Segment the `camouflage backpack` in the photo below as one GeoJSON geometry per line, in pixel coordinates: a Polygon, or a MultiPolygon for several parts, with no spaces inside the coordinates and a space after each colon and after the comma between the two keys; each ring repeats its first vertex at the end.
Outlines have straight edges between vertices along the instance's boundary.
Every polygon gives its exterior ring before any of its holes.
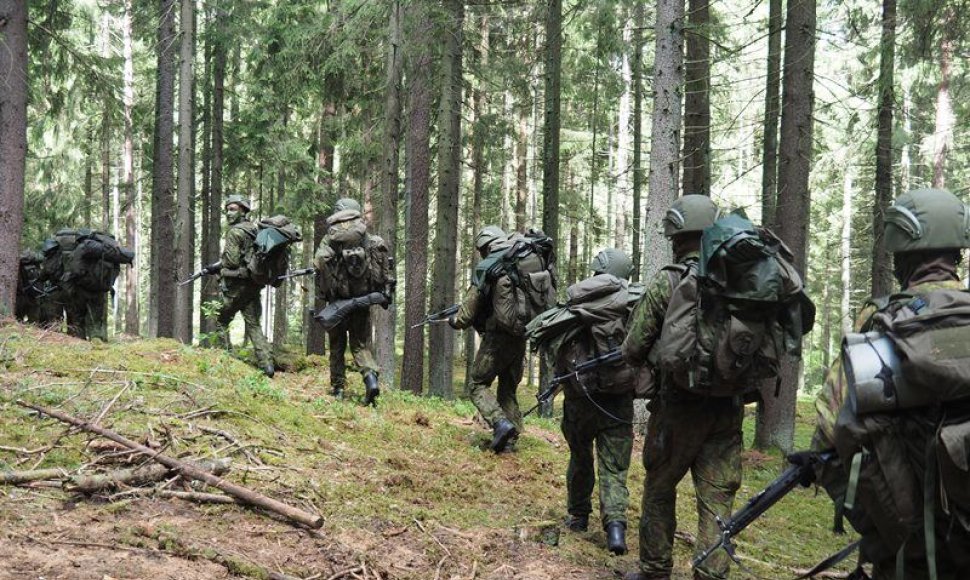
{"type": "Polygon", "coordinates": [[[488,299],[491,317],[498,329],[515,336],[524,336],[528,322],[555,304],[556,282],[554,271],[555,258],[551,239],[539,232],[531,231],[524,234],[513,234],[501,243],[492,243],[490,254],[476,265],[472,282],[488,299]]]}
{"type": "Polygon", "coordinates": [[[694,263],[667,267],[678,270],[681,279],[674,289],[667,309],[657,350],[658,368],[677,385],[692,392],[708,396],[740,396],[757,390],[763,380],[777,377],[780,358],[785,353],[796,356],[800,354],[801,338],[814,324],[814,306],[804,293],[800,276],[791,264],[792,254],[769,230],[758,228],[740,214],[732,214],[715,222],[702,233],[700,260],[694,263]]]}
{"type": "Polygon", "coordinates": [[[386,243],[380,236],[368,234],[360,212],[353,209],[344,209],[336,212],[328,218],[328,232],[317,251],[313,263],[320,273],[317,278],[321,293],[328,300],[357,297],[373,292],[382,292],[392,298],[396,282],[393,259],[386,243]]]}
{"type": "Polygon", "coordinates": [[[250,280],[257,285],[264,286],[271,285],[277,288],[282,282],[279,277],[287,272],[289,267],[290,247],[293,243],[302,240],[300,230],[285,216],[277,215],[259,221],[251,248],[246,257],[246,267],[248,271],[250,280]]]}
{"type": "Polygon", "coordinates": [[[89,232],[81,230],[75,239],[75,246],[70,255],[67,275],[71,282],[86,290],[94,292],[104,292],[112,290],[122,265],[129,265],[133,263],[134,253],[130,250],[121,246],[112,235],[100,232],[89,232]]]}

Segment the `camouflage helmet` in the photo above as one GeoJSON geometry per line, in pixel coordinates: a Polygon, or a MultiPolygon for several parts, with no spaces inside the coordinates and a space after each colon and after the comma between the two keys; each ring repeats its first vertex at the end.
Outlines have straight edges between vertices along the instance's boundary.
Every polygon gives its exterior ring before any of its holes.
{"type": "Polygon", "coordinates": [[[247,214],[251,210],[251,206],[248,200],[241,195],[235,194],[228,196],[224,205],[224,208],[228,207],[231,204],[236,204],[240,206],[247,214]]]}
{"type": "Polygon", "coordinates": [[[60,246],[56,240],[52,239],[46,239],[43,243],[41,247],[41,252],[45,255],[49,254],[55,250],[60,248],[60,246]]]}
{"type": "Polygon", "coordinates": [[[885,241],[887,250],[894,253],[924,250],[965,248],[970,246],[970,213],[967,206],[949,191],[937,189],[921,189],[907,192],[897,198],[885,212],[885,241]]]}
{"type": "Polygon", "coordinates": [[[608,248],[599,252],[591,261],[589,267],[596,274],[609,274],[619,278],[628,279],[632,272],[632,262],[628,255],[623,251],[615,248],[608,248]]]}
{"type": "Polygon", "coordinates": [[[333,213],[337,213],[341,211],[350,210],[360,212],[361,208],[360,204],[355,200],[351,198],[342,198],[337,200],[335,204],[333,209],[333,213]]]}
{"type": "Polygon", "coordinates": [[[480,252],[487,248],[491,243],[506,236],[506,234],[500,227],[493,225],[487,225],[478,234],[475,239],[475,246],[480,252]]]}
{"type": "Polygon", "coordinates": [[[707,195],[689,194],[679,198],[673,203],[663,218],[664,236],[669,237],[679,234],[693,232],[700,233],[718,219],[720,211],[716,204],[707,195]]]}

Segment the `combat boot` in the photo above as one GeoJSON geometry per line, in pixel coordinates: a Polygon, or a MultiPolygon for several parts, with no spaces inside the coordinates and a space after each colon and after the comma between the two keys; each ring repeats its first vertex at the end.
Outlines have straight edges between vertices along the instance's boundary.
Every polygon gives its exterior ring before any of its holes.
{"type": "Polygon", "coordinates": [[[564,524],[568,530],[576,532],[586,532],[588,529],[588,515],[575,515],[571,514],[565,519],[564,524]]]}
{"type": "Polygon", "coordinates": [[[493,427],[493,438],[489,448],[494,452],[498,453],[504,450],[509,440],[513,437],[518,434],[517,430],[512,422],[505,418],[497,420],[493,427]]]}
{"type": "Polygon", "coordinates": [[[625,539],[626,526],[624,522],[614,521],[606,524],[605,529],[607,540],[607,546],[609,551],[616,555],[622,555],[626,554],[627,550],[625,539]]]}
{"type": "Polygon", "coordinates": [[[266,363],[262,368],[263,373],[269,378],[273,378],[275,374],[275,368],[273,363],[266,363]]]}
{"type": "Polygon", "coordinates": [[[341,383],[337,384],[332,385],[331,395],[337,399],[343,399],[344,391],[344,385],[341,383]]]}
{"type": "Polygon", "coordinates": [[[380,393],[377,374],[370,372],[366,373],[363,378],[365,386],[365,396],[363,402],[364,406],[376,406],[376,400],[380,393]]]}

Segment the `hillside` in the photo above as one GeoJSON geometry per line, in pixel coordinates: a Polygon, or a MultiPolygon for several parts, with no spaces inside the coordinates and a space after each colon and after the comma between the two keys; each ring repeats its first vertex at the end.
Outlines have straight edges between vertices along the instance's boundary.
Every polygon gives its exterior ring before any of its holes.
{"type": "MultiPolygon", "coordinates": [[[[0,364],[4,367],[0,399],[0,470],[59,469],[92,473],[139,465],[146,461],[99,437],[29,411],[14,402],[23,400],[91,420],[174,458],[232,457],[232,468],[223,478],[325,518],[323,527],[313,532],[260,510],[234,505],[199,504],[126,487],[86,496],[43,481],[27,486],[0,486],[0,578],[217,578],[235,575],[258,578],[440,578],[607,579],[634,568],[636,560],[636,525],[643,474],[638,441],[631,473],[630,554],[616,559],[604,551],[602,532],[560,533],[555,546],[556,524],[564,514],[566,446],[554,421],[531,418],[515,452],[496,456],[484,449],[487,432],[476,422],[471,404],[424,399],[398,392],[384,394],[376,411],[329,397],[324,359],[299,359],[296,372],[279,373],[272,382],[224,352],[192,348],[165,339],[93,344],[18,325],[0,327],[0,364]]],[[[832,507],[824,494],[798,489],[738,539],[745,565],[761,577],[780,578],[810,566],[849,540],[830,533],[832,507]]],[[[676,577],[689,578],[688,563],[695,524],[691,487],[686,480],[681,487],[676,577]]],[[[780,459],[749,452],[740,500],[744,502],[777,474],[780,459]]],[[[810,432],[810,405],[800,408],[798,441],[805,446],[810,432]]],[[[168,481],[170,491],[183,489],[180,483],[168,481]]],[[[356,377],[349,391],[362,392],[356,377]]],[[[732,578],[749,577],[737,569],[732,578]]]]}

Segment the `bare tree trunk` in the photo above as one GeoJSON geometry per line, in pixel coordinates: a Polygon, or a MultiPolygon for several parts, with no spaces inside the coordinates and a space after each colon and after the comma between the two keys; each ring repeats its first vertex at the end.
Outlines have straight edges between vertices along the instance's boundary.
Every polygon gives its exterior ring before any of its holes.
{"type": "MultiPolygon", "coordinates": [[[[178,172],[176,238],[176,277],[180,280],[190,277],[194,269],[195,227],[194,213],[195,181],[194,137],[195,131],[195,86],[194,71],[195,33],[195,11],[194,0],[180,0],[180,26],[181,30],[179,80],[178,172]]],[[[176,338],[184,343],[191,344],[193,336],[193,285],[178,287],[175,306],[175,326],[176,338]]]]}
{"type": "Polygon", "coordinates": [[[686,37],[685,98],[684,116],[683,173],[683,193],[710,195],[711,175],[710,136],[711,115],[710,110],[710,57],[709,0],[689,0],[688,33],[686,37]]]}
{"type": "MultiPolygon", "coordinates": [[[[617,143],[615,159],[615,187],[617,192],[618,206],[615,213],[614,238],[614,247],[625,250],[627,220],[625,219],[628,206],[625,201],[630,186],[629,161],[628,153],[631,142],[631,129],[630,125],[633,85],[630,52],[624,51],[622,55],[621,68],[621,78],[623,85],[623,91],[619,103],[617,121],[617,143]]],[[[623,46],[630,46],[632,34],[632,21],[627,19],[624,25],[623,34],[623,46]]]]}
{"type": "Polygon", "coordinates": [[[95,203],[94,198],[93,182],[95,137],[94,129],[92,128],[89,133],[86,144],[86,151],[84,151],[85,165],[84,180],[82,220],[84,227],[90,227],[92,224],[91,219],[92,207],[95,203]]]}
{"type": "Polygon", "coordinates": [[[174,129],[175,31],[175,0],[159,0],[159,22],[157,38],[157,67],[152,191],[151,259],[154,294],[151,317],[155,321],[153,336],[164,337],[173,337],[175,333],[175,257],[172,242],[175,236],[174,218],[172,141],[174,129]]]}
{"type": "MultiPolygon", "coordinates": [[[[462,56],[464,0],[445,0],[444,61],[442,65],[440,122],[438,153],[439,183],[435,243],[434,269],[430,302],[430,311],[440,311],[455,303],[458,213],[461,176],[461,154],[462,56]]],[[[453,374],[455,343],[455,332],[444,324],[430,326],[429,335],[429,394],[451,399],[454,395],[453,374]]]]}
{"type": "Polygon", "coordinates": [[[683,85],[684,0],[658,0],[655,29],[656,41],[653,85],[654,89],[654,106],[652,122],[649,183],[650,198],[646,214],[646,230],[644,250],[646,276],[651,277],[672,259],[669,244],[662,235],[662,218],[676,197],[679,190],[680,160],[680,134],[682,115],[680,90],[683,85]]]}
{"type": "MultiPolygon", "coordinates": [[[[806,256],[808,235],[810,194],[808,182],[812,153],[813,87],[816,20],[816,0],[790,0],[787,12],[787,32],[785,42],[785,57],[780,145],[779,189],[777,211],[778,235],[788,244],[794,255],[794,265],[804,278],[806,274],[806,256]]],[[[785,358],[779,375],[780,387],[776,398],[773,386],[765,390],[756,428],[755,445],[760,448],[775,447],[787,452],[793,449],[795,406],[801,370],[801,361],[785,358]]]]}
{"type": "Polygon", "coordinates": [[[892,202],[893,197],[892,184],[892,151],[894,92],[895,35],[896,23],[896,0],[883,0],[882,29],[880,45],[880,62],[878,126],[876,153],[875,194],[873,213],[873,242],[871,275],[873,296],[886,296],[892,291],[892,267],[889,253],[886,248],[884,236],[885,226],[884,218],[886,210],[892,202]]]}
{"type": "Polygon", "coordinates": [[[633,281],[639,281],[643,272],[641,264],[642,188],[643,177],[642,158],[642,137],[643,67],[643,49],[644,7],[642,2],[637,2],[634,8],[633,41],[633,53],[631,71],[631,77],[633,97],[633,151],[632,168],[632,241],[633,281]]]}
{"type": "Polygon", "coordinates": [[[429,6],[425,0],[412,0],[405,9],[405,25],[410,31],[405,37],[408,41],[408,131],[406,143],[406,181],[407,213],[405,317],[405,337],[402,370],[402,387],[419,395],[423,389],[425,344],[423,327],[411,328],[424,317],[426,305],[428,226],[428,194],[430,178],[430,132],[431,110],[430,69],[432,65],[430,38],[433,29],[429,6]]]}
{"type": "Polygon", "coordinates": [[[528,194],[527,172],[528,156],[528,109],[524,101],[519,101],[517,105],[517,137],[515,153],[516,157],[516,192],[515,215],[515,231],[524,231],[526,227],[526,217],[528,194]]]}
{"type": "Polygon", "coordinates": [[[844,173],[842,215],[841,248],[841,284],[842,292],[840,306],[840,323],[842,334],[853,332],[853,322],[850,311],[851,285],[852,215],[852,205],[853,181],[852,168],[847,164],[844,173]]]}
{"type": "MultiPolygon", "coordinates": [[[[318,156],[317,160],[322,189],[327,207],[331,207],[335,201],[335,138],[334,134],[337,115],[336,101],[339,93],[338,83],[334,78],[330,78],[327,83],[328,87],[327,101],[323,107],[320,125],[318,131],[318,156]]],[[[325,333],[321,325],[313,321],[308,332],[307,349],[307,354],[325,354],[325,333]]],[[[321,212],[314,217],[314,248],[319,246],[328,228],[326,220],[327,212],[321,212]]],[[[325,300],[315,291],[314,312],[318,311],[325,306],[325,300]]]]}
{"type": "Polygon", "coordinates": [[[0,38],[4,44],[0,54],[0,68],[4,79],[3,88],[0,92],[0,317],[14,316],[21,233],[23,224],[23,211],[27,141],[26,137],[27,115],[27,3],[21,0],[0,0],[0,38]]]}
{"type": "MultiPolygon", "coordinates": [[[[124,140],[122,160],[123,182],[125,201],[125,245],[134,251],[138,248],[137,208],[134,175],[134,147],[133,124],[134,88],[131,0],[124,0],[124,14],[122,23],[123,39],[123,94],[124,140]]],[[[136,337],[140,332],[139,270],[142,257],[140,252],[136,252],[134,264],[124,270],[126,308],[125,313],[125,333],[136,337]]]]}
{"type": "MultiPolygon", "coordinates": [[[[480,80],[476,83],[473,93],[473,107],[474,127],[472,137],[472,210],[469,239],[473,239],[482,227],[482,201],[484,186],[484,179],[487,168],[485,157],[485,122],[482,118],[486,97],[483,87],[484,83],[480,80]]],[[[478,60],[476,70],[488,69],[490,22],[487,12],[483,12],[481,18],[481,44],[475,52],[478,60]]],[[[469,392],[473,371],[477,334],[473,329],[464,331],[466,358],[465,393],[469,392]]],[[[469,252],[469,272],[473,271],[479,259],[478,253],[473,247],[469,252]]]]}
{"type": "MultiPolygon", "coordinates": [[[[110,161],[111,135],[111,123],[112,101],[105,97],[103,105],[101,135],[101,210],[100,230],[107,233],[116,234],[111,224],[111,185],[110,181],[111,167],[110,161]]],[[[106,59],[111,56],[110,41],[111,16],[105,12],[102,17],[101,46],[101,55],[106,59]]]]}
{"type": "Polygon", "coordinates": [[[544,78],[545,92],[543,146],[543,230],[559,248],[559,190],[561,81],[562,21],[562,0],[548,0],[546,4],[546,44],[544,52],[544,78]]]}
{"type": "MultiPolygon", "coordinates": [[[[206,264],[209,257],[207,253],[211,243],[209,226],[211,215],[215,210],[211,203],[212,116],[212,66],[213,54],[211,38],[212,34],[211,27],[213,23],[212,12],[208,9],[203,12],[206,39],[203,51],[202,110],[201,114],[202,134],[201,175],[201,192],[198,209],[201,225],[200,262],[206,264]]],[[[212,331],[210,327],[211,323],[206,317],[204,308],[206,283],[203,279],[200,283],[199,331],[204,335],[212,331]]]]}
{"type": "MultiPolygon", "coordinates": [[[[273,321],[273,346],[278,350],[286,344],[288,332],[288,311],[290,288],[294,285],[289,281],[284,281],[274,292],[275,299],[273,321]]],[[[285,165],[281,164],[277,171],[277,189],[276,205],[282,207],[286,207],[285,197],[286,185],[286,178],[285,165]]],[[[288,124],[289,110],[284,104],[281,119],[282,127],[285,133],[288,124]]]]}
{"type": "MultiPolygon", "coordinates": [[[[218,5],[215,10],[212,43],[213,62],[212,66],[211,149],[210,188],[208,204],[209,212],[207,221],[204,225],[207,231],[206,237],[207,243],[202,250],[203,256],[202,263],[207,266],[219,260],[220,252],[223,188],[224,148],[225,81],[227,65],[228,27],[226,21],[229,15],[218,5]]],[[[202,278],[201,302],[219,301],[220,296],[217,277],[212,276],[202,278]]],[[[209,317],[203,317],[201,331],[211,336],[216,329],[215,320],[209,317]]],[[[211,346],[216,345],[210,341],[211,346]]]]}
{"type": "Polygon", "coordinates": [[[941,32],[940,49],[940,82],[937,94],[934,139],[934,171],[932,183],[933,188],[944,188],[947,155],[952,144],[955,124],[955,117],[949,88],[952,71],[952,63],[956,43],[954,38],[957,19],[955,9],[951,4],[942,9],[945,11],[941,32]]]}
{"type": "Polygon", "coordinates": [[[772,228],[775,224],[775,215],[777,199],[777,185],[778,173],[777,169],[780,86],[781,46],[783,18],[782,13],[782,0],[769,0],[769,27],[764,122],[763,129],[764,134],[762,186],[762,224],[772,228]]]}
{"type": "MultiPolygon", "coordinates": [[[[910,188],[912,168],[912,161],[910,151],[910,140],[906,139],[902,146],[900,156],[900,187],[901,191],[908,191],[910,188]]],[[[911,109],[911,97],[908,85],[903,82],[903,101],[902,106],[903,126],[903,130],[906,135],[912,135],[913,131],[911,109]]]]}
{"type": "MultiPolygon", "coordinates": [[[[385,104],[384,108],[385,120],[382,162],[381,192],[381,216],[380,233],[389,247],[391,256],[396,256],[398,215],[401,115],[402,105],[401,101],[403,62],[401,7],[401,0],[393,0],[388,28],[389,39],[387,61],[385,104]]],[[[396,301],[386,310],[377,310],[375,320],[378,331],[376,343],[377,359],[383,372],[382,377],[384,384],[393,389],[396,384],[396,362],[395,344],[397,307],[396,301]]]]}

